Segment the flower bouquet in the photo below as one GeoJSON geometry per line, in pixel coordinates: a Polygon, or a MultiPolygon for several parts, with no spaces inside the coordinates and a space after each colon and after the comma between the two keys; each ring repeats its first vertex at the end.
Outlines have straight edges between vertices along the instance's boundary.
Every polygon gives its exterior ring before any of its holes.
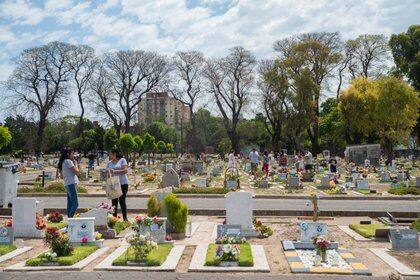
{"type": "Polygon", "coordinates": [[[315,236],[313,240],[315,241],[313,242],[315,246],[317,255],[321,256],[322,260],[322,262],[326,262],[327,252],[327,250],[331,243],[323,236],[315,236]]]}
{"type": "Polygon", "coordinates": [[[42,216],[38,213],[36,213],[36,221],[35,226],[37,230],[44,230],[46,228],[46,224],[45,221],[44,221],[42,216]]]}
{"type": "Polygon", "coordinates": [[[229,237],[225,235],[224,235],[215,240],[217,245],[218,244],[243,244],[247,242],[245,237],[229,237]]]}
{"type": "Polygon", "coordinates": [[[70,255],[73,250],[73,248],[69,242],[67,234],[60,233],[58,229],[54,227],[50,227],[46,229],[45,234],[44,243],[51,249],[52,253],[55,253],[58,257],[62,256],[66,256],[70,255]]]}
{"type": "Polygon", "coordinates": [[[225,245],[221,245],[217,246],[215,254],[216,254],[216,256],[220,261],[220,265],[223,266],[237,266],[238,258],[238,257],[240,253],[240,245],[236,244],[223,244],[225,245]]]}
{"type": "MultiPolygon", "coordinates": [[[[151,235],[143,235],[136,232],[133,232],[133,233],[127,236],[126,235],[126,240],[130,245],[130,249],[134,250],[134,262],[137,264],[146,264],[149,253],[158,246],[156,242],[149,236],[151,235]]],[[[128,250],[127,250],[127,256],[128,254],[128,250]]]]}
{"type": "Polygon", "coordinates": [[[12,227],[13,223],[12,219],[7,219],[6,221],[5,219],[4,226],[7,227],[12,227]]]}
{"type": "Polygon", "coordinates": [[[100,209],[104,209],[108,210],[108,213],[113,213],[114,209],[114,208],[115,207],[110,204],[106,202],[102,202],[101,204],[96,207],[100,209]]]}
{"type": "Polygon", "coordinates": [[[63,221],[63,215],[61,213],[57,212],[52,212],[47,215],[47,221],[53,223],[59,223],[63,221]]]}
{"type": "Polygon", "coordinates": [[[159,229],[163,226],[164,222],[163,220],[158,218],[156,216],[152,218],[145,216],[144,216],[139,215],[135,217],[133,222],[132,223],[132,229],[137,232],[138,232],[142,231],[144,227],[147,227],[151,229],[151,230],[155,230],[159,229]]]}

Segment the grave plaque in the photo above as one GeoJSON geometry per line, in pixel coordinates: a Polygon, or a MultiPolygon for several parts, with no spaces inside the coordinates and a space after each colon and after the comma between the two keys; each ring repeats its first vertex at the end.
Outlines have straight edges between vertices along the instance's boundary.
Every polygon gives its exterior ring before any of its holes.
{"type": "Polygon", "coordinates": [[[204,178],[196,178],[194,182],[197,187],[201,188],[205,188],[207,185],[207,180],[204,178]]]}
{"type": "Polygon", "coordinates": [[[279,172],[278,177],[280,181],[285,181],[287,178],[287,173],[280,173],[279,172]]]}
{"type": "Polygon", "coordinates": [[[89,243],[94,241],[94,224],[95,218],[91,217],[86,217],[84,218],[69,218],[68,221],[68,233],[69,241],[72,243],[89,243]]]}
{"type": "Polygon", "coordinates": [[[169,163],[165,164],[165,171],[169,171],[170,169],[174,169],[174,167],[172,163],[169,163]]]}
{"type": "Polygon", "coordinates": [[[241,225],[241,234],[244,236],[256,236],[256,233],[253,228],[253,205],[252,194],[249,192],[229,192],[226,196],[226,225],[241,225]]]}
{"type": "Polygon", "coordinates": [[[415,177],[415,186],[419,188],[420,188],[420,176],[416,176],[418,177],[415,177]]]}
{"type": "Polygon", "coordinates": [[[160,218],[163,222],[164,223],[160,226],[157,224],[153,224],[149,226],[141,225],[139,228],[139,233],[143,235],[148,234],[154,240],[158,243],[164,243],[166,240],[166,225],[167,219],[165,218],[160,218]]]}
{"type": "Polygon", "coordinates": [[[322,189],[326,189],[329,188],[329,184],[330,178],[329,176],[325,176],[321,178],[321,187],[322,189]]]}
{"type": "Polygon", "coordinates": [[[13,228],[9,227],[0,227],[0,244],[13,244],[14,237],[13,236],[13,228]]]}
{"type": "Polygon", "coordinates": [[[300,186],[300,181],[299,177],[288,177],[288,182],[287,187],[292,188],[299,188],[300,186]]]}
{"type": "Polygon", "coordinates": [[[369,182],[367,180],[359,179],[356,181],[357,189],[359,189],[368,190],[369,188],[369,182]]]}
{"type": "Polygon", "coordinates": [[[418,234],[416,230],[414,229],[389,229],[389,234],[393,250],[419,250],[419,243],[418,234]]]}
{"type": "Polygon", "coordinates": [[[162,178],[160,185],[161,188],[172,187],[179,187],[180,185],[180,180],[178,176],[178,175],[174,169],[170,169],[169,171],[165,172],[162,178]]]}
{"type": "Polygon", "coordinates": [[[219,238],[223,236],[234,237],[241,236],[241,226],[239,225],[217,225],[217,238],[219,238]]]}
{"type": "Polygon", "coordinates": [[[301,242],[312,242],[313,237],[327,234],[327,225],[326,223],[312,222],[301,222],[300,225],[301,238],[301,242]]]}

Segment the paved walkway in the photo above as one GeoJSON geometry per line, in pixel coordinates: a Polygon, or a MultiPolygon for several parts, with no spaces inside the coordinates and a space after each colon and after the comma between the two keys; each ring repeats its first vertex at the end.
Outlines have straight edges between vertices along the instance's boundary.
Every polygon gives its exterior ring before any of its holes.
{"type": "Polygon", "coordinates": [[[212,235],[215,223],[213,222],[198,222],[200,223],[197,229],[191,238],[187,238],[183,240],[179,241],[176,242],[177,245],[195,245],[206,244],[214,242],[214,238],[212,238],[212,235]]]}

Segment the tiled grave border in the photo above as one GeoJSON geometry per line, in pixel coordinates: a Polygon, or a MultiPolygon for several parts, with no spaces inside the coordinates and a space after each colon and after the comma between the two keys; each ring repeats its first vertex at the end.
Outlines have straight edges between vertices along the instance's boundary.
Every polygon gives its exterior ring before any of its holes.
{"type": "Polygon", "coordinates": [[[94,252],[84,259],[78,262],[71,266],[26,266],[26,261],[21,262],[11,266],[4,269],[4,271],[41,271],[56,270],[69,271],[80,270],[87,266],[90,263],[99,257],[106,252],[109,248],[110,247],[102,247],[104,248],[100,248],[94,252]]]}
{"type": "Polygon", "coordinates": [[[371,271],[352,254],[348,250],[340,247],[337,251],[340,255],[352,268],[350,269],[328,268],[318,267],[314,267],[306,268],[295,250],[283,251],[290,266],[292,273],[311,273],[334,274],[344,274],[367,275],[372,275],[371,271]]]}
{"type": "Polygon", "coordinates": [[[34,247],[23,247],[14,250],[2,256],[0,256],[0,263],[4,262],[15,257],[20,255],[32,249],[34,247]]]}
{"type": "Polygon", "coordinates": [[[93,269],[95,270],[114,271],[175,271],[177,265],[180,259],[185,248],[185,245],[174,245],[167,258],[164,263],[160,266],[113,266],[112,263],[115,259],[122,255],[128,249],[129,245],[123,245],[118,248],[93,269]]]}
{"type": "Polygon", "coordinates": [[[251,245],[251,250],[254,262],[254,266],[250,267],[227,267],[209,266],[205,266],[205,261],[209,244],[202,244],[197,246],[191,261],[188,271],[191,272],[270,272],[270,268],[268,264],[266,256],[262,245],[251,245]]]}
{"type": "Polygon", "coordinates": [[[372,252],[390,266],[403,276],[420,276],[420,271],[415,271],[408,267],[397,259],[388,253],[389,249],[377,248],[373,248],[369,250],[372,252]]]}

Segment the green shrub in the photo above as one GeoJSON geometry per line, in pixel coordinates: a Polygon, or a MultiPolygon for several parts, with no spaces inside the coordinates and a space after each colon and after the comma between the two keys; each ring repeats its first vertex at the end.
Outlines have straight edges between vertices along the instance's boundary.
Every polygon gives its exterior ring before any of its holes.
{"type": "Polygon", "coordinates": [[[188,216],[188,207],[179,199],[173,194],[170,194],[166,196],[164,200],[167,208],[168,216],[169,223],[172,225],[174,233],[184,233],[187,222],[188,216]]]}
{"type": "Polygon", "coordinates": [[[185,188],[178,188],[173,190],[173,193],[180,194],[225,194],[229,192],[230,190],[225,188],[217,187],[197,188],[187,187],[185,188]]]}
{"type": "Polygon", "coordinates": [[[160,216],[160,212],[163,205],[163,203],[161,202],[159,203],[155,195],[153,193],[149,198],[147,204],[147,213],[149,217],[151,217],[160,216]]]}
{"type": "MultiPolygon", "coordinates": [[[[34,187],[22,187],[18,189],[18,193],[65,193],[67,192],[63,183],[59,182],[53,182],[47,185],[48,186],[43,187],[39,185],[34,185],[34,187]]],[[[87,189],[85,187],[78,185],[77,188],[77,192],[80,193],[87,193],[87,189]]]]}
{"type": "Polygon", "coordinates": [[[420,189],[415,187],[395,187],[397,188],[392,188],[388,190],[388,193],[396,195],[405,195],[409,194],[414,195],[420,195],[420,189]]]}
{"type": "Polygon", "coordinates": [[[420,232],[420,219],[418,219],[412,223],[410,227],[411,229],[415,229],[420,232]]]}
{"type": "Polygon", "coordinates": [[[127,228],[130,227],[131,223],[128,221],[119,221],[114,224],[113,223],[112,229],[114,229],[118,235],[120,233],[127,228]]]}

